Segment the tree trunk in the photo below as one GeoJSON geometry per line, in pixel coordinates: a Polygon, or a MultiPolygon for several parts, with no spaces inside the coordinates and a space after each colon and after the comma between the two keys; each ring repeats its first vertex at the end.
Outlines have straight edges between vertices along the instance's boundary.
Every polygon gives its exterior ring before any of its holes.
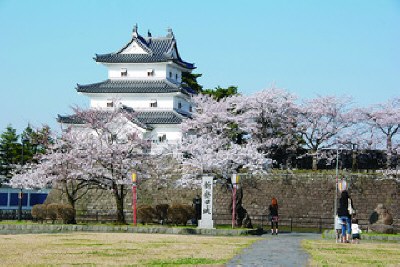
{"type": "Polygon", "coordinates": [[[387,149],[386,153],[387,155],[386,164],[386,168],[388,171],[391,167],[392,157],[392,139],[390,133],[387,137],[387,146],[386,150],[387,149]]]}
{"type": "Polygon", "coordinates": [[[69,203],[72,207],[74,212],[73,217],[70,221],[67,222],[67,224],[77,224],[76,219],[76,208],[75,210],[76,199],[74,197],[69,194],[67,194],[68,201],[69,203]]]}
{"type": "Polygon", "coordinates": [[[124,186],[122,185],[120,185],[120,190],[118,190],[118,185],[114,185],[113,187],[113,191],[116,202],[117,212],[117,224],[126,224],[126,222],[124,212],[124,186]]]}
{"type": "Polygon", "coordinates": [[[317,165],[317,152],[318,151],[314,150],[312,152],[312,170],[317,170],[318,166],[317,165]]]}
{"type": "Polygon", "coordinates": [[[354,172],[358,169],[357,156],[357,152],[356,150],[352,150],[352,172],[354,172]]]}
{"type": "Polygon", "coordinates": [[[64,184],[67,197],[68,202],[72,207],[74,211],[73,218],[69,221],[65,223],[70,224],[77,224],[76,219],[76,212],[75,205],[77,200],[76,193],[77,195],[77,190],[75,189],[73,184],[71,184],[69,185],[71,190],[69,190],[68,186],[68,182],[67,184],[66,180],[64,184]]]}

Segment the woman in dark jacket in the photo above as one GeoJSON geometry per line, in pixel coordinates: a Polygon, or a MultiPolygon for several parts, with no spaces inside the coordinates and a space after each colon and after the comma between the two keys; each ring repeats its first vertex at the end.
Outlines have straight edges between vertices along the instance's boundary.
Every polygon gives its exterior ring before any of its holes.
{"type": "Polygon", "coordinates": [[[271,230],[272,236],[274,233],[274,229],[276,236],[278,233],[278,219],[279,221],[278,212],[278,205],[277,200],[276,198],[272,198],[271,203],[271,205],[269,205],[269,215],[271,223],[271,230]]]}
{"type": "Polygon", "coordinates": [[[338,216],[341,220],[342,224],[342,242],[348,242],[350,237],[351,231],[351,215],[349,212],[349,201],[352,208],[353,209],[354,209],[352,201],[347,191],[345,190],[341,192],[341,197],[339,201],[338,216]]]}

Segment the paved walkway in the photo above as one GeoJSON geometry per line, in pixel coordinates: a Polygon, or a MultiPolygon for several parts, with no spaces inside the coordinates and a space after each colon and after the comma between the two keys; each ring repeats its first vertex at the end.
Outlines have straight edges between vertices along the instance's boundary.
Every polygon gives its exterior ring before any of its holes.
{"type": "Polygon", "coordinates": [[[305,251],[301,249],[300,244],[301,240],[306,239],[319,239],[321,235],[320,234],[298,233],[284,233],[277,235],[268,234],[262,235],[264,239],[255,243],[250,247],[244,250],[242,254],[238,255],[230,261],[227,265],[229,267],[244,266],[242,267],[253,266],[306,266],[308,259],[308,255],[305,251]]]}

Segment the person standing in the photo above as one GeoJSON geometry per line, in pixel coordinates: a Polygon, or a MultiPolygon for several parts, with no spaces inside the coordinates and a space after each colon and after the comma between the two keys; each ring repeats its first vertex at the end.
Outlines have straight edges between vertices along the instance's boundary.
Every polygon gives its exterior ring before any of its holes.
{"type": "Polygon", "coordinates": [[[277,236],[278,232],[278,219],[279,221],[278,212],[278,205],[277,200],[274,196],[271,201],[271,205],[269,205],[269,218],[271,222],[271,233],[273,236],[274,232],[277,236]]]}
{"type": "Polygon", "coordinates": [[[341,242],[346,243],[348,243],[350,239],[351,231],[351,216],[354,211],[354,209],[352,201],[347,191],[346,190],[342,191],[341,196],[339,202],[339,207],[337,212],[339,217],[342,221],[343,222],[342,227],[342,238],[341,242]]]}

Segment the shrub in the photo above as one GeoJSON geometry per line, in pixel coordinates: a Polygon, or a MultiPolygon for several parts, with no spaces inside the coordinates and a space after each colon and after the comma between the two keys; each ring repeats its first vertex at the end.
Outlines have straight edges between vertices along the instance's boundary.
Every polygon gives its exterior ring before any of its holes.
{"type": "Polygon", "coordinates": [[[71,223],[75,223],[75,211],[73,207],[71,205],[67,204],[59,204],[58,213],[59,211],[58,218],[62,219],[64,224],[65,223],[69,224],[71,223]]]}
{"type": "Polygon", "coordinates": [[[139,222],[140,222],[143,224],[152,223],[156,213],[154,208],[149,205],[142,205],[138,207],[137,212],[139,222]]]}
{"type": "Polygon", "coordinates": [[[160,220],[162,224],[163,223],[167,220],[168,216],[168,211],[169,205],[167,204],[159,204],[155,206],[156,217],[159,222],[160,220]]]}
{"type": "Polygon", "coordinates": [[[43,223],[44,220],[46,220],[47,214],[47,205],[43,204],[37,204],[32,207],[32,209],[31,213],[33,218],[38,221],[42,223],[43,223]]]}
{"type": "Polygon", "coordinates": [[[57,220],[59,212],[59,204],[55,203],[52,203],[47,205],[47,218],[53,221],[51,222],[54,223],[56,219],[57,220]]]}
{"type": "Polygon", "coordinates": [[[194,216],[194,209],[192,206],[183,204],[173,204],[168,210],[168,218],[173,224],[180,225],[178,224],[186,225],[188,220],[192,219],[194,216]]]}

